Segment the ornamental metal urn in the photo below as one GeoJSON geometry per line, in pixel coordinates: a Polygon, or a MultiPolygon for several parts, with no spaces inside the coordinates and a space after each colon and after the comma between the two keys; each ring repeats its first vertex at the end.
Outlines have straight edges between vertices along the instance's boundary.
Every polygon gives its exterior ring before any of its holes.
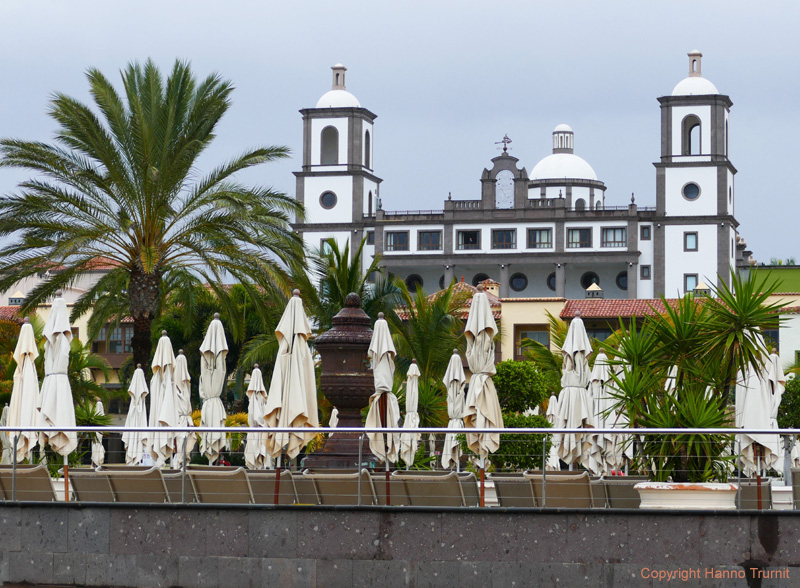
{"type": "MultiPolygon", "coordinates": [[[[361,297],[351,292],[345,299],[345,305],[333,319],[333,328],[315,339],[315,347],[321,357],[321,368],[320,389],[333,406],[338,409],[338,427],[363,427],[362,410],[369,404],[369,399],[374,392],[374,381],[367,353],[372,336],[371,319],[361,308],[361,297]]],[[[322,449],[308,456],[303,462],[306,467],[351,468],[366,465],[375,460],[370,451],[366,438],[362,439],[362,433],[337,433],[329,437],[322,449]],[[359,465],[359,445],[361,445],[361,462],[359,465]]]]}

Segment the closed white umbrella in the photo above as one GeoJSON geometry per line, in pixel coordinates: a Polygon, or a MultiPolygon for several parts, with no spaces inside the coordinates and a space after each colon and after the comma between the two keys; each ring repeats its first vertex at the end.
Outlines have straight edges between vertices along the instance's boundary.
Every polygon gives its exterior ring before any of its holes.
{"type": "Polygon", "coordinates": [[[301,450],[316,434],[315,429],[319,427],[314,364],[308,345],[311,329],[299,295],[299,290],[295,290],[292,297],[289,301],[275,332],[279,347],[265,408],[265,420],[267,427],[296,427],[309,429],[304,433],[276,433],[269,435],[267,442],[267,450],[272,457],[279,457],[283,452],[291,459],[297,456],[301,450]]]}
{"type": "MultiPolygon", "coordinates": [[[[750,429],[771,429],[773,404],[774,382],[770,379],[771,363],[769,356],[761,360],[758,371],[750,366],[744,372],[739,374],[735,398],[737,402],[735,420],[738,427],[750,429]]],[[[758,475],[762,470],[777,467],[779,460],[779,439],[777,435],[751,434],[739,434],[741,442],[741,455],[743,471],[746,475],[758,475]]]]}
{"type": "MultiPolygon", "coordinates": [[[[389,427],[399,427],[400,417],[399,403],[396,396],[392,392],[395,368],[394,359],[396,353],[392,340],[387,321],[383,318],[383,313],[379,313],[379,317],[374,324],[373,334],[368,351],[368,355],[372,361],[375,392],[370,398],[368,411],[365,423],[366,428],[389,427]]],[[[397,434],[381,434],[372,432],[367,434],[371,452],[381,461],[394,462],[398,459],[400,440],[397,434]]]]}
{"type": "Polygon", "coordinates": [[[149,450],[149,443],[148,434],[144,432],[131,431],[128,429],[146,427],[148,423],[145,398],[148,394],[147,382],[141,364],[137,364],[137,368],[134,373],[128,390],[130,397],[130,403],[125,423],[125,429],[122,434],[122,440],[126,448],[126,465],[137,465],[141,460],[144,452],[149,450]]]}
{"type": "Polygon", "coordinates": [[[175,432],[169,429],[178,425],[178,401],[174,378],[176,361],[171,342],[166,331],[162,331],[151,365],[153,373],[150,385],[150,404],[149,427],[164,429],[153,433],[150,445],[150,453],[157,466],[162,466],[173,456],[175,449],[175,432]]]}
{"type": "MultiPolygon", "coordinates": [[[[50,314],[44,328],[45,344],[45,375],[40,392],[39,399],[40,427],[66,428],[75,428],[76,422],[71,387],[68,375],[70,347],[73,338],[66,303],[58,291],[52,306],[50,314]]],[[[77,432],[59,431],[57,432],[40,432],[39,442],[43,449],[48,442],[52,449],[64,458],[65,500],[69,501],[68,455],[77,448],[77,432]]]]}
{"type": "MultiPolygon", "coordinates": [[[[590,376],[588,356],[591,352],[591,344],[579,313],[571,320],[562,350],[563,360],[561,385],[562,389],[559,395],[559,410],[557,426],[561,428],[580,428],[591,424],[591,409],[587,392],[590,376]]],[[[580,434],[566,434],[560,439],[559,458],[570,465],[580,461],[585,452],[589,450],[591,443],[588,436],[580,434]]]]}
{"type": "MultiPolygon", "coordinates": [[[[552,435],[551,446],[548,455],[546,465],[546,470],[560,471],[560,459],[558,453],[560,445],[560,435],[552,435]]],[[[546,417],[549,423],[554,426],[557,420],[558,410],[558,397],[552,394],[548,402],[546,417]]]]}
{"type": "MultiPolygon", "coordinates": [[[[495,373],[495,346],[494,337],[498,331],[483,285],[478,285],[478,292],[473,296],[465,329],[466,344],[466,357],[471,376],[463,417],[465,428],[503,428],[502,415],[496,390],[492,378],[495,373]]],[[[498,450],[500,442],[500,433],[467,433],[467,445],[479,458],[481,470],[485,469],[488,455],[498,450]]]]}
{"type": "MultiPolygon", "coordinates": [[[[13,385],[7,420],[7,427],[34,427],[38,424],[39,384],[35,364],[35,360],[39,355],[33,328],[27,317],[21,328],[19,338],[13,356],[16,363],[16,367],[13,378],[13,385]]],[[[35,432],[22,430],[19,434],[16,450],[16,459],[19,463],[25,459],[30,459],[31,452],[37,441],[37,436],[35,432]]],[[[17,433],[11,433],[8,440],[12,440],[17,433]]]]}
{"type": "MultiPolygon", "coordinates": [[[[495,346],[494,337],[498,331],[483,285],[478,285],[478,291],[473,297],[469,312],[465,330],[466,344],[466,358],[471,375],[463,419],[465,428],[503,428],[502,415],[496,390],[492,378],[495,373],[495,346]]],[[[467,433],[467,446],[477,455],[480,469],[480,506],[485,506],[485,471],[488,455],[500,448],[500,433],[467,433]]]]}
{"type": "MultiPolygon", "coordinates": [[[[203,401],[201,415],[201,427],[224,427],[227,416],[220,397],[224,389],[227,375],[226,366],[226,359],[228,348],[223,326],[219,318],[219,314],[215,313],[214,317],[209,326],[200,348],[201,356],[201,371],[199,387],[200,396],[203,401]]],[[[221,451],[227,447],[225,432],[214,432],[201,434],[201,450],[207,457],[210,464],[214,463],[218,458],[221,451]]]]}
{"type": "MultiPolygon", "coordinates": [[[[0,465],[7,465],[12,463],[12,448],[8,432],[3,432],[0,436],[0,444],[2,444],[2,455],[0,458],[0,465]]],[[[7,403],[3,409],[2,414],[0,417],[0,426],[7,426],[9,411],[9,407],[7,403]]]]}
{"type": "MultiPolygon", "coordinates": [[[[611,382],[611,370],[604,352],[600,351],[596,357],[590,376],[589,393],[593,416],[591,425],[597,428],[610,427],[613,421],[609,411],[614,402],[607,389],[611,382]]],[[[591,444],[588,456],[584,459],[583,464],[589,471],[596,475],[606,475],[613,466],[608,462],[615,461],[612,454],[614,443],[614,436],[597,433],[592,433],[589,437],[591,444]]]]}
{"type": "MultiPolygon", "coordinates": [[[[338,427],[338,421],[339,423],[338,414],[338,410],[335,406],[331,412],[328,424],[329,428],[334,428],[338,427]]],[[[331,436],[334,434],[332,433],[329,435],[331,436]]]]}
{"type": "MultiPolygon", "coordinates": [[[[248,427],[265,427],[264,413],[267,397],[262,374],[257,363],[253,370],[247,390],[248,401],[248,427]]],[[[266,435],[262,433],[247,433],[244,456],[247,467],[251,469],[263,469],[271,467],[271,461],[266,448],[266,435]]]]}
{"type": "MultiPolygon", "coordinates": [[[[193,427],[191,396],[191,378],[186,357],[182,349],[180,349],[176,358],[174,373],[174,384],[177,400],[176,404],[177,410],[177,427],[193,427]]],[[[175,437],[175,453],[172,460],[173,469],[182,467],[184,461],[191,453],[196,443],[196,433],[178,432],[175,437]],[[184,450],[184,441],[186,445],[184,450]]]]}
{"type": "MultiPolygon", "coordinates": [[[[94,466],[97,467],[101,466],[104,462],[105,458],[105,450],[102,443],[103,437],[100,432],[94,434],[94,438],[91,445],[91,461],[94,466]]],[[[98,400],[95,405],[95,413],[99,416],[103,416],[105,415],[103,403],[98,400]]]]}
{"type": "MultiPolygon", "coordinates": [[[[455,348],[445,372],[444,381],[447,392],[448,428],[462,428],[465,401],[463,391],[466,379],[461,358],[455,348]]],[[[444,439],[441,462],[444,469],[448,469],[453,466],[458,467],[460,450],[456,434],[448,433],[444,439]]]]}
{"type": "MultiPolygon", "coordinates": [[[[406,415],[403,424],[403,428],[408,429],[413,429],[419,427],[418,403],[419,399],[419,378],[421,374],[415,359],[412,363],[407,373],[405,400],[406,415]]],[[[403,460],[406,464],[407,469],[414,463],[419,441],[419,433],[403,433],[401,437],[401,446],[400,453],[403,460]]]]}

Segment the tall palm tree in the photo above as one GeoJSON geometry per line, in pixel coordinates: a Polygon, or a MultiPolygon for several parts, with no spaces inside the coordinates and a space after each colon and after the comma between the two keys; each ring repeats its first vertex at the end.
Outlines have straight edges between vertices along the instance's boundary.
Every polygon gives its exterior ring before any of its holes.
{"type": "MultiPolygon", "coordinates": [[[[231,104],[232,84],[215,74],[198,81],[187,63],[177,61],[165,81],[152,59],[143,64],[131,63],[121,73],[124,90],[122,96],[98,69],[86,72],[94,109],[64,94],[55,94],[48,111],[59,127],[53,144],[15,139],[0,139],[0,166],[26,169],[36,175],[20,185],[20,192],[0,198],[0,238],[13,238],[0,252],[0,290],[6,290],[18,281],[47,269],[55,269],[27,296],[21,311],[27,312],[95,266],[100,257],[115,267],[83,296],[73,313],[82,312],[113,289],[128,285],[122,297],[134,322],[133,351],[136,363],[148,364],[151,352],[151,323],[158,315],[164,279],[178,273],[184,281],[209,284],[223,301],[226,297],[224,280],[261,283],[284,280],[281,263],[288,264],[298,256],[302,245],[289,228],[292,217],[302,218],[302,208],[295,200],[265,187],[246,187],[234,179],[237,172],[288,155],[286,147],[262,147],[250,149],[202,175],[197,168],[198,159],[214,139],[216,126],[231,104]]],[[[117,303],[104,306],[107,311],[121,306],[117,303]]]]}

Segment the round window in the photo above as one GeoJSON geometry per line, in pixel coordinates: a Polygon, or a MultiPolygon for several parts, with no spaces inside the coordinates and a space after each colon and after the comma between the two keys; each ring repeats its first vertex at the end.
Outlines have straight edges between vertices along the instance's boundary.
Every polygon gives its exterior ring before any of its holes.
{"type": "Polygon", "coordinates": [[[511,276],[510,281],[510,286],[513,291],[518,292],[522,291],[526,288],[528,284],[528,280],[524,273],[516,273],[511,276]]]}
{"type": "Polygon", "coordinates": [[[697,199],[700,194],[700,189],[698,185],[692,182],[686,184],[683,188],[683,195],[686,199],[691,200],[697,199]]]}
{"type": "Polygon", "coordinates": [[[617,287],[621,290],[628,290],[628,276],[627,272],[620,272],[616,277],[616,283],[617,287]]]}
{"type": "Polygon", "coordinates": [[[320,203],[323,208],[328,209],[332,209],[336,205],[338,200],[336,195],[333,192],[327,191],[320,196],[320,203]]]}
{"type": "Polygon", "coordinates": [[[554,271],[553,273],[549,274],[546,281],[547,285],[550,290],[555,291],[556,289],[556,275],[554,271]]]}
{"type": "Polygon", "coordinates": [[[490,278],[489,277],[488,275],[484,273],[478,273],[473,277],[472,284],[474,286],[476,286],[481,282],[490,278]]]}
{"type": "Polygon", "coordinates": [[[600,284],[599,276],[595,273],[590,271],[584,273],[581,277],[580,282],[583,289],[586,289],[593,284],[600,284]]]}
{"type": "Polygon", "coordinates": [[[416,292],[417,289],[422,287],[423,283],[422,277],[416,274],[411,274],[406,278],[405,282],[409,292],[416,292]]]}

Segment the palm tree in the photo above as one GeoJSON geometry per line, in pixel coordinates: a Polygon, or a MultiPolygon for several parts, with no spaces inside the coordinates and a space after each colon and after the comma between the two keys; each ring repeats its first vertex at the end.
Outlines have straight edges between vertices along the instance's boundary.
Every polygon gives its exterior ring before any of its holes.
{"type": "Polygon", "coordinates": [[[130,63],[122,73],[124,92],[121,96],[101,71],[90,69],[86,74],[95,109],[63,94],[55,94],[48,113],[58,125],[54,144],[14,139],[0,139],[0,166],[30,170],[36,176],[20,185],[20,192],[0,198],[0,238],[13,238],[0,252],[0,290],[6,290],[19,280],[55,268],[27,297],[21,309],[25,313],[77,279],[102,257],[114,268],[85,293],[73,312],[73,318],[109,293],[118,299],[116,304],[100,305],[110,318],[119,313],[122,300],[134,322],[133,351],[135,363],[149,364],[151,350],[151,323],[158,315],[164,280],[177,275],[183,283],[207,283],[221,299],[227,298],[223,280],[260,283],[285,279],[280,263],[289,264],[299,256],[301,240],[289,230],[292,217],[302,218],[302,207],[295,200],[265,187],[247,187],[236,181],[236,172],[288,155],[286,147],[261,147],[248,150],[202,176],[197,168],[198,159],[214,139],[216,126],[231,104],[232,84],[215,74],[198,81],[187,63],[177,61],[165,81],[152,59],[143,64],[130,63]]]}

